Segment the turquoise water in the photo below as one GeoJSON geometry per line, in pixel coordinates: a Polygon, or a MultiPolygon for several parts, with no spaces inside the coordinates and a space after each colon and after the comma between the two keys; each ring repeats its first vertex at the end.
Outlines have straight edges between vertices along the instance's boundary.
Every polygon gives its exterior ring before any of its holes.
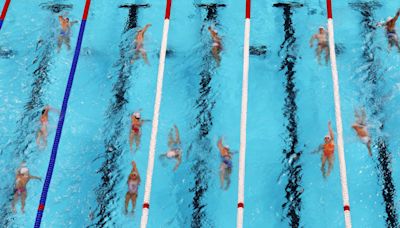
{"type": "MultiPolygon", "coordinates": [[[[128,2],[119,0],[108,3],[92,1],[56,164],[42,223],[43,227],[139,227],[151,130],[151,123],[144,125],[141,148],[135,153],[130,152],[128,142],[130,113],[141,108],[143,119],[152,119],[165,1],[136,1],[135,4],[150,4],[149,8],[139,8],[137,12],[137,27],[153,24],[145,35],[150,67],[140,61],[130,66],[132,42],[136,27],[125,31],[130,9],[117,7],[128,2]],[[135,160],[142,178],[135,214],[123,215],[123,206],[131,160],[135,160]]],[[[244,227],[287,227],[299,225],[306,227],[344,227],[342,200],[337,156],[331,176],[325,181],[320,174],[320,155],[310,154],[321,143],[327,131],[327,122],[334,119],[332,84],[329,67],[318,65],[307,41],[320,25],[326,25],[325,1],[302,1],[304,6],[286,12],[286,34],[292,34],[285,43],[284,9],[273,7],[274,1],[252,2],[251,47],[267,46],[267,55],[250,57],[245,204],[244,227]],[[286,57],[293,62],[293,89],[288,82],[288,64],[280,70],[286,57]]],[[[244,17],[244,2],[220,1],[214,18],[207,16],[207,10],[194,5],[211,3],[207,1],[173,2],[164,83],[156,156],[167,151],[167,134],[174,123],[178,126],[182,137],[184,156],[182,166],[173,174],[173,162],[155,161],[148,227],[235,227],[236,221],[238,155],[235,155],[231,186],[228,191],[220,191],[218,172],[220,162],[216,145],[219,136],[223,136],[232,149],[239,149],[239,143],[244,17]],[[217,68],[209,54],[210,39],[206,27],[215,23],[224,43],[221,66],[217,68]]],[[[334,2],[335,37],[339,50],[338,58],[346,158],[351,211],[353,227],[398,227],[398,203],[396,191],[388,187],[390,182],[398,189],[398,123],[397,113],[398,96],[397,69],[400,58],[395,51],[387,54],[384,30],[367,27],[394,14],[397,4],[380,1],[356,6],[349,1],[334,2]],[[351,128],[354,108],[366,107],[373,143],[373,159],[369,157],[365,146],[360,143],[351,128]],[[387,144],[386,153],[379,144],[383,140],[387,144]]],[[[43,152],[37,149],[35,139],[40,111],[45,104],[60,108],[74,51],[62,50],[58,55],[55,48],[58,29],[57,14],[45,8],[50,4],[43,1],[12,1],[0,35],[0,48],[13,51],[8,56],[0,58],[0,159],[3,180],[0,185],[1,227],[28,227],[33,225],[43,182],[31,181],[25,214],[10,212],[10,198],[13,189],[14,171],[22,160],[26,160],[32,175],[45,176],[57,122],[57,115],[50,114],[49,146],[43,152]]],[[[53,1],[66,7],[61,13],[77,20],[81,19],[84,2],[53,1]]],[[[74,25],[71,43],[75,46],[79,27],[74,25]]]]}

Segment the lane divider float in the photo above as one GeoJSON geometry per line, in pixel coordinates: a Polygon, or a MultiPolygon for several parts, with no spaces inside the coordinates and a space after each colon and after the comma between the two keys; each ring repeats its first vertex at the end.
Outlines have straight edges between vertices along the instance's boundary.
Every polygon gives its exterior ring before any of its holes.
{"type": "Polygon", "coordinates": [[[46,175],[38,208],[34,228],[39,228],[40,227],[47,198],[48,190],[49,190],[52,177],[56,160],[58,149],[59,144],[61,137],[64,122],[68,104],[73,82],[78,61],[84,32],[87,18],[89,10],[91,0],[86,0],[84,11],[80,28],[76,47],[72,64],[65,92],[61,110],[54,141],[52,149],[49,163],[46,175]]]}
{"type": "Polygon", "coordinates": [[[328,26],[329,44],[331,65],[333,85],[334,95],[335,114],[336,118],[336,124],[338,137],[337,141],[338,147],[338,155],[339,159],[341,184],[342,190],[343,205],[345,220],[345,224],[346,228],[352,228],[351,220],[349,198],[347,181],[346,166],[344,151],[343,130],[340,100],[339,83],[335,49],[334,30],[332,8],[331,0],[326,0],[327,8],[328,26]]]}
{"type": "Polygon", "coordinates": [[[156,94],[154,106],[154,110],[151,135],[149,152],[148,165],[146,179],[144,195],[144,200],[142,208],[141,224],[141,228],[146,228],[148,223],[149,210],[150,206],[150,198],[152,183],[152,179],[154,167],[155,154],[157,135],[158,130],[159,116],[162,94],[162,89],[163,83],[165,62],[168,36],[170,17],[170,15],[172,0],[167,0],[163,31],[159,62],[157,81],[156,94]]]}
{"type": "Polygon", "coordinates": [[[248,98],[248,85],[249,63],[249,54],[250,32],[250,20],[251,0],[246,0],[245,26],[244,37],[243,63],[242,101],[241,108],[240,138],[239,163],[238,188],[238,193],[237,216],[237,228],[243,228],[244,201],[245,172],[246,139],[247,135],[247,120],[248,98]]]}

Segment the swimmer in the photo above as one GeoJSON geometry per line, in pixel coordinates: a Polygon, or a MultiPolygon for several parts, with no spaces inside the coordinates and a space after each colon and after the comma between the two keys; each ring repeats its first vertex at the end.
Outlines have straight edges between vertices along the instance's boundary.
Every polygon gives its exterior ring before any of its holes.
{"type": "Polygon", "coordinates": [[[398,36],[395,28],[398,17],[399,19],[400,14],[400,10],[399,9],[394,18],[390,17],[387,18],[386,22],[376,24],[379,26],[384,26],[386,31],[386,35],[388,40],[388,51],[390,51],[393,46],[395,46],[397,47],[399,52],[400,52],[400,47],[398,39],[398,36]]]}
{"type": "Polygon", "coordinates": [[[144,35],[147,30],[151,25],[152,24],[147,24],[143,29],[139,30],[136,34],[135,41],[134,39],[135,51],[134,57],[131,61],[131,64],[133,64],[135,60],[139,59],[139,55],[140,53],[142,57],[146,64],[150,65],[149,64],[147,57],[146,51],[144,48],[144,35]]]}
{"type": "Polygon", "coordinates": [[[324,143],[321,145],[319,147],[314,153],[318,153],[318,152],[322,151],[321,164],[321,171],[324,178],[326,178],[329,176],[332,169],[333,168],[334,156],[335,145],[334,140],[334,135],[333,131],[331,127],[331,123],[329,120],[328,124],[329,134],[324,137],[324,143]],[[328,161],[328,169],[326,173],[325,170],[326,161],[328,161]]]}
{"type": "Polygon", "coordinates": [[[71,48],[70,44],[71,28],[74,24],[78,23],[78,21],[69,22],[69,18],[64,18],[64,17],[60,15],[59,18],[59,20],[61,27],[60,33],[58,39],[58,52],[60,52],[61,47],[64,42],[68,50],[72,49],[71,48]]]}
{"type": "Polygon", "coordinates": [[[228,146],[224,146],[221,137],[218,141],[217,145],[219,149],[220,153],[221,162],[220,167],[220,179],[221,189],[223,189],[227,190],[228,189],[231,182],[230,177],[230,176],[232,172],[232,154],[228,146]],[[226,187],[224,188],[224,183],[226,180],[226,187]]]}
{"type": "Polygon", "coordinates": [[[136,204],[136,203],[138,192],[138,188],[140,184],[141,181],[139,173],[136,167],[136,166],[135,162],[132,162],[133,168],[129,175],[127,182],[128,188],[128,190],[125,197],[125,213],[128,213],[129,200],[130,201],[132,202],[132,212],[133,214],[136,204]]]}
{"type": "Polygon", "coordinates": [[[26,166],[26,162],[23,162],[19,168],[16,174],[15,181],[14,191],[12,203],[12,209],[15,214],[16,210],[15,206],[19,198],[21,198],[21,210],[23,214],[24,212],[25,204],[27,196],[27,190],[26,186],[28,182],[32,179],[42,180],[41,179],[40,177],[33,176],[29,174],[29,170],[26,166]]]}
{"type": "Polygon", "coordinates": [[[356,120],[352,127],[356,132],[356,133],[359,138],[367,147],[369,155],[372,156],[371,145],[371,141],[367,127],[366,122],[366,114],[364,109],[362,109],[361,111],[361,115],[356,109],[355,114],[355,116],[356,120]]]}
{"type": "Polygon", "coordinates": [[[220,53],[222,50],[222,43],[221,39],[218,35],[218,31],[214,29],[209,26],[208,29],[211,35],[212,41],[213,39],[212,48],[212,54],[217,63],[217,67],[218,65],[219,67],[221,59],[220,54],[220,53]]]}
{"type": "Polygon", "coordinates": [[[176,159],[176,163],[174,168],[173,171],[176,171],[180,164],[182,160],[182,155],[181,142],[178,129],[176,125],[174,125],[174,129],[171,129],[169,133],[169,137],[168,142],[169,151],[167,153],[160,155],[160,158],[176,159]],[[175,140],[173,136],[173,131],[175,130],[175,140]]]}
{"type": "Polygon", "coordinates": [[[131,127],[129,139],[130,147],[131,152],[133,148],[133,141],[137,142],[136,143],[136,147],[135,151],[137,151],[139,147],[140,143],[141,135],[141,128],[144,122],[149,121],[151,120],[142,120],[140,111],[136,111],[138,112],[134,112],[131,116],[131,127]]]}
{"type": "Polygon", "coordinates": [[[41,113],[40,122],[41,125],[39,130],[37,134],[36,142],[38,146],[40,149],[44,149],[47,145],[48,127],[48,117],[49,111],[54,111],[58,113],[60,113],[59,110],[53,109],[49,105],[45,106],[41,113]]]}
{"type": "Polygon", "coordinates": [[[320,63],[321,65],[321,54],[324,50],[325,52],[325,61],[327,65],[329,58],[329,53],[328,36],[328,32],[323,28],[325,27],[319,27],[319,32],[313,35],[310,40],[310,45],[311,49],[313,46],[314,40],[317,40],[318,41],[318,45],[316,49],[316,53],[319,65],[320,63]]]}

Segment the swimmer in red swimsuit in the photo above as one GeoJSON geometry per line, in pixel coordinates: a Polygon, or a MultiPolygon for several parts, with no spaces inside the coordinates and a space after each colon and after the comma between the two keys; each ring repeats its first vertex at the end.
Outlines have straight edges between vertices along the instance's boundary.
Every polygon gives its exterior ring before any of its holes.
{"type": "Polygon", "coordinates": [[[136,147],[135,151],[137,151],[139,147],[140,143],[141,135],[141,128],[144,122],[148,121],[150,120],[145,120],[141,119],[141,115],[139,111],[138,112],[134,112],[131,117],[131,127],[129,139],[130,147],[131,152],[133,148],[133,142],[135,139],[136,147]]]}
{"type": "Polygon", "coordinates": [[[44,149],[47,145],[48,127],[48,117],[49,111],[54,111],[58,113],[61,113],[57,110],[52,108],[48,105],[46,106],[45,106],[41,113],[40,121],[41,125],[39,130],[37,134],[36,141],[37,144],[40,149],[44,149]]]}
{"type": "Polygon", "coordinates": [[[320,145],[318,149],[313,153],[316,153],[322,151],[321,164],[321,171],[324,178],[327,178],[330,174],[331,171],[333,167],[334,157],[335,144],[334,143],[334,135],[333,131],[331,127],[331,123],[329,120],[328,124],[329,134],[325,136],[324,140],[324,144],[320,145]],[[325,169],[326,161],[328,161],[328,169],[326,172],[325,169]]]}
{"type": "Polygon", "coordinates": [[[21,200],[21,210],[23,214],[24,212],[25,204],[27,196],[27,191],[26,186],[28,182],[32,179],[36,179],[41,180],[41,178],[39,177],[33,176],[29,174],[29,169],[24,165],[22,165],[18,170],[16,177],[14,191],[14,195],[12,203],[12,208],[13,212],[16,212],[15,206],[20,196],[21,200]]]}

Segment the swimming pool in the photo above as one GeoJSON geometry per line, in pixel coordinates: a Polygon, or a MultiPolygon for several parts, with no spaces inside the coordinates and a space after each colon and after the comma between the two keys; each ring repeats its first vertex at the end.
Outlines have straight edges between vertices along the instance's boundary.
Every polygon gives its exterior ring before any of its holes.
{"type": "MultiPolygon", "coordinates": [[[[158,61],[165,8],[165,1],[117,1],[109,2],[92,1],[78,66],[68,108],[56,164],[42,223],[43,227],[139,227],[149,148],[151,123],[144,124],[141,148],[135,153],[129,151],[128,138],[131,112],[142,108],[143,119],[152,119],[158,61]],[[131,160],[135,160],[142,178],[135,214],[124,215],[123,206],[131,160]],[[150,67],[141,62],[130,65],[133,35],[147,23],[153,24],[145,35],[150,67]]],[[[300,1],[304,5],[298,8],[273,7],[274,1],[253,1],[250,44],[255,50],[266,50],[266,55],[251,55],[250,63],[244,227],[344,227],[342,200],[337,158],[330,178],[324,181],[320,172],[320,156],[310,153],[320,144],[327,131],[327,122],[334,119],[331,72],[328,66],[318,65],[307,41],[319,26],[326,24],[325,1],[300,1]]],[[[229,191],[220,190],[218,172],[220,160],[216,145],[219,136],[223,136],[231,148],[238,150],[239,144],[242,67],[244,2],[240,4],[232,1],[173,1],[172,8],[156,156],[167,151],[167,134],[174,123],[180,128],[184,152],[183,163],[174,174],[172,162],[155,161],[148,227],[233,227],[236,223],[238,154],[234,156],[232,182],[229,191]],[[214,24],[223,38],[224,49],[220,68],[216,66],[209,53],[210,37],[206,28],[214,24]]],[[[380,1],[334,1],[335,35],[338,51],[338,60],[348,181],[353,227],[398,227],[397,179],[398,133],[395,128],[399,123],[397,116],[398,93],[397,72],[399,57],[394,50],[387,54],[384,30],[370,26],[396,12],[397,4],[380,1]],[[373,159],[368,156],[366,148],[358,140],[350,126],[354,120],[354,108],[366,107],[373,140],[373,159]]],[[[0,35],[0,48],[8,53],[0,56],[0,115],[1,147],[0,162],[4,175],[1,186],[1,227],[24,227],[33,225],[43,183],[32,181],[28,186],[29,193],[25,214],[13,214],[9,205],[13,188],[14,172],[21,160],[26,160],[33,175],[45,177],[57,120],[56,115],[50,114],[49,146],[43,151],[37,149],[35,139],[40,111],[46,103],[60,109],[74,50],[56,52],[59,13],[68,14],[71,19],[80,20],[85,2],[61,1],[34,1],[24,2],[12,1],[0,35]]],[[[71,43],[75,46],[79,27],[74,25],[71,43]]]]}

